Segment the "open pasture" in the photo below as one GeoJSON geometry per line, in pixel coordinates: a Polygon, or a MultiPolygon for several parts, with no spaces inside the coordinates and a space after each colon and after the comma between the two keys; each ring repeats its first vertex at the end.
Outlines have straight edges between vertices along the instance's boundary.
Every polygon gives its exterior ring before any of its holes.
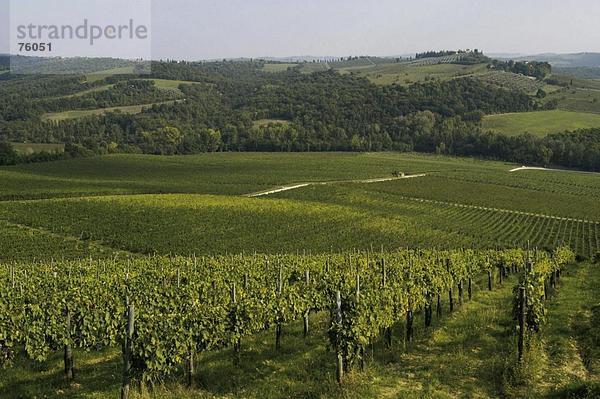
{"type": "Polygon", "coordinates": [[[564,111],[566,110],[558,110],[503,114],[485,116],[482,123],[484,129],[488,129],[508,135],[518,135],[527,132],[539,136],[543,136],[553,133],[559,133],[568,130],[572,131],[579,129],[600,127],[600,115],[584,112],[564,111]]]}

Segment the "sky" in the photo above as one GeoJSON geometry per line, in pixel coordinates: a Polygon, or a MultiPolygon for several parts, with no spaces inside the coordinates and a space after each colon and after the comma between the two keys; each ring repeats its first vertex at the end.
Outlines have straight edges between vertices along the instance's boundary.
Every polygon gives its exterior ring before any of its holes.
{"type": "MultiPolygon", "coordinates": [[[[248,57],[274,57],[307,55],[322,56],[376,55],[400,55],[435,49],[477,48],[489,53],[535,54],[544,53],[600,52],[600,0],[316,0],[119,0],[13,0],[31,21],[66,20],[71,23],[84,15],[107,24],[128,17],[128,12],[115,4],[151,2],[151,58],[156,59],[184,59],[191,60],[248,57]],[[65,2],[78,7],[78,11],[70,11],[65,2]]],[[[9,0],[0,0],[0,53],[7,53],[15,39],[9,39],[12,29],[7,5],[9,0]]],[[[139,43],[120,42],[115,48],[115,54],[138,54],[139,43]]],[[[84,54],[89,47],[86,41],[71,41],[69,52],[84,54]]]]}

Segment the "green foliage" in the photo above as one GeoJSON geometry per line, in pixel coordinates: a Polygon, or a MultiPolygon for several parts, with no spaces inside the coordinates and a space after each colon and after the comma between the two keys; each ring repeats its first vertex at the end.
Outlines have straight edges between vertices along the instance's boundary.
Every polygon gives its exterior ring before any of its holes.
{"type": "Polygon", "coordinates": [[[11,165],[16,163],[19,159],[18,155],[11,144],[7,142],[0,141],[0,165],[11,165]]]}
{"type": "MultiPolygon", "coordinates": [[[[132,340],[133,362],[138,377],[146,381],[154,381],[174,373],[190,353],[239,344],[241,340],[277,323],[286,324],[305,315],[307,311],[318,311],[330,308],[335,291],[342,290],[341,323],[334,323],[329,331],[333,347],[344,352],[345,360],[350,363],[362,356],[361,349],[377,337],[383,329],[402,319],[408,310],[415,310],[428,301],[431,295],[446,290],[467,276],[465,262],[483,265],[477,258],[505,256],[499,251],[475,252],[413,251],[406,250],[379,254],[360,253],[305,256],[292,255],[171,258],[153,257],[136,259],[37,263],[13,263],[0,265],[0,342],[4,352],[3,365],[9,365],[15,348],[22,346],[28,357],[40,362],[65,345],[90,350],[100,350],[124,341],[126,297],[135,309],[135,328],[132,340]],[[384,260],[386,265],[386,284],[379,266],[384,260]],[[308,284],[301,277],[307,270],[312,277],[308,284]]],[[[471,274],[482,270],[472,269],[471,274]]]]}

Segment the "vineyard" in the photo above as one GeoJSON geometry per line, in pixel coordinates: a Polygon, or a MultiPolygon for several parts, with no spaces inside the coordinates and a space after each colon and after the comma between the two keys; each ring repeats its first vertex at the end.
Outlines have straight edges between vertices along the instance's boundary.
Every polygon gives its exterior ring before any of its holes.
{"type": "Polygon", "coordinates": [[[446,309],[451,312],[478,294],[474,288],[482,278],[488,291],[516,272],[521,276],[515,288],[517,322],[514,330],[519,342],[514,354],[521,363],[533,334],[541,329],[545,313],[544,301],[558,281],[562,269],[573,262],[574,255],[568,248],[560,248],[552,253],[519,250],[485,251],[459,250],[455,251],[409,250],[390,252],[355,252],[321,255],[302,255],[195,257],[161,257],[2,264],[0,271],[0,338],[1,360],[6,368],[22,353],[40,363],[57,351],[63,354],[65,377],[70,380],[79,378],[74,350],[98,351],[117,346],[122,348],[123,366],[122,397],[128,397],[131,388],[174,378],[190,386],[195,385],[197,360],[202,353],[229,348],[234,365],[244,361],[245,342],[253,335],[272,330],[275,352],[281,351],[285,331],[294,320],[302,320],[304,337],[312,333],[311,315],[327,315],[329,326],[327,336],[330,366],[335,372],[338,384],[344,384],[347,372],[364,369],[366,361],[372,358],[373,342],[382,341],[387,347],[414,340],[414,314],[423,312],[425,328],[432,326],[434,309],[438,319],[446,309]],[[405,330],[397,336],[394,327],[399,324],[405,330]]]}
{"type": "Polygon", "coordinates": [[[510,171],[522,165],[455,157],[392,153],[348,154],[308,154],[224,153],[184,157],[121,155],[1,168],[0,173],[0,340],[3,368],[0,378],[0,398],[52,397],[83,398],[117,397],[126,380],[134,397],[153,398],[408,397],[546,397],[534,393],[540,390],[566,398],[569,383],[587,384],[596,378],[596,312],[600,242],[600,184],[596,174],[532,170],[510,171]],[[250,199],[248,194],[296,184],[299,188],[250,199]],[[395,170],[421,178],[391,180],[395,170]],[[519,336],[523,344],[519,362],[519,336]]]}

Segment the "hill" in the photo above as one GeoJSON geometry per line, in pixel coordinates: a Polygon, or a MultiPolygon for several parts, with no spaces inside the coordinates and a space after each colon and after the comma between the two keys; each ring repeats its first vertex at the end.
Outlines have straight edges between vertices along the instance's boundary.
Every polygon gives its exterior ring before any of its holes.
{"type": "Polygon", "coordinates": [[[554,67],[563,68],[586,67],[593,67],[595,68],[600,67],[600,53],[595,53],[591,52],[589,53],[557,54],[550,53],[525,56],[516,58],[515,60],[530,61],[542,61],[549,62],[554,67]]]}

